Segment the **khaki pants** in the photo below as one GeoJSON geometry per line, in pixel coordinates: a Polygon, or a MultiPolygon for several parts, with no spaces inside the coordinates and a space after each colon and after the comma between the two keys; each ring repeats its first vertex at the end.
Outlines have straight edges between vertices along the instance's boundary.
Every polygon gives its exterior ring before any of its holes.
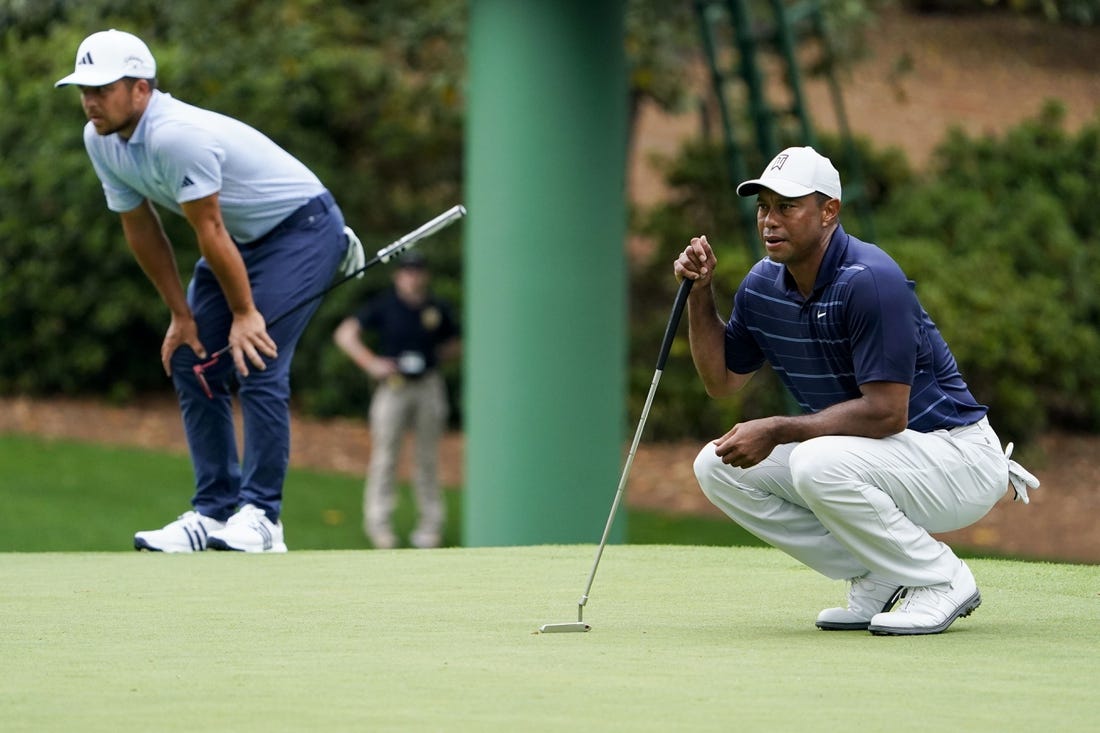
{"type": "Polygon", "coordinates": [[[411,539],[414,546],[431,547],[439,544],[445,518],[445,508],[438,480],[439,445],[449,412],[444,380],[440,374],[431,372],[416,380],[393,377],[379,385],[374,392],[369,413],[371,437],[371,452],[364,495],[364,531],[377,547],[388,547],[394,544],[392,516],[396,503],[396,472],[403,436],[408,429],[414,432],[413,483],[419,518],[411,539]]]}

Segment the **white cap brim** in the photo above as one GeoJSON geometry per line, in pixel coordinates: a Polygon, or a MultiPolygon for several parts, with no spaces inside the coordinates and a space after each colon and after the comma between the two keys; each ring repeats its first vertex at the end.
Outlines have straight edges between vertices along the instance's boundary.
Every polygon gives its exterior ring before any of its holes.
{"type": "Polygon", "coordinates": [[[98,71],[90,69],[80,69],[56,82],[54,88],[69,85],[74,85],[94,87],[105,86],[121,79],[124,75],[117,72],[112,72],[98,71]]]}
{"type": "Polygon", "coordinates": [[[797,198],[817,192],[816,190],[797,183],[777,178],[761,178],[743,182],[737,186],[736,193],[740,196],[745,197],[757,194],[761,188],[769,189],[782,196],[792,198],[797,198]]]}

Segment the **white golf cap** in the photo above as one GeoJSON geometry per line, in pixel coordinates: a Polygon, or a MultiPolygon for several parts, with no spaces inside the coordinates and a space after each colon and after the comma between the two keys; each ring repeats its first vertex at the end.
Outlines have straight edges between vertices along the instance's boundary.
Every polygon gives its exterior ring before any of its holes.
{"type": "Polygon", "coordinates": [[[753,196],[763,187],[786,197],[797,198],[816,192],[822,193],[832,198],[840,200],[842,192],[839,174],[828,158],[821,155],[810,146],[787,148],[777,155],[767,166],[761,177],[743,182],[735,189],[739,196],[753,196]]]}
{"type": "Polygon", "coordinates": [[[129,33],[113,29],[92,34],[81,43],[77,51],[74,72],[55,83],[55,87],[74,85],[95,87],[107,85],[124,77],[152,79],[156,77],[156,63],[147,45],[139,38],[129,33]]]}

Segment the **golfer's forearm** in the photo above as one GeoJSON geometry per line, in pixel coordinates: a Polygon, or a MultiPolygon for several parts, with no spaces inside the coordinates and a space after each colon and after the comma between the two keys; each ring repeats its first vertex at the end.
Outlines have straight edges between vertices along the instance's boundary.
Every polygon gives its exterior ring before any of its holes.
{"type": "Polygon", "coordinates": [[[254,302],[246,268],[238,250],[223,228],[217,227],[197,233],[199,248],[219,283],[231,311],[235,315],[244,315],[254,310],[254,302]]]}
{"type": "Polygon", "coordinates": [[[234,316],[248,315],[255,310],[247,271],[238,249],[225,227],[218,202],[218,193],[203,198],[180,204],[185,216],[195,232],[200,251],[216,277],[226,298],[229,307],[234,316]]]}
{"type": "Polygon", "coordinates": [[[718,316],[712,291],[709,285],[694,287],[688,301],[689,342],[694,363],[708,394],[714,397],[728,396],[738,388],[727,381],[729,373],[725,366],[724,343],[725,325],[718,316]]]}
{"type": "Polygon", "coordinates": [[[892,397],[880,390],[878,395],[867,395],[835,404],[818,412],[792,416],[776,416],[776,440],[781,443],[802,442],[825,435],[847,435],[879,439],[899,433],[906,427],[908,389],[906,385],[892,385],[881,383],[893,393],[892,397]]]}
{"type": "MultiPolygon", "coordinates": [[[[863,426],[854,420],[854,412],[849,408],[853,406],[843,402],[843,407],[833,406],[830,411],[789,416],[782,415],[769,418],[773,422],[774,428],[773,438],[779,443],[796,443],[827,435],[860,435],[857,430],[863,426]]],[[[862,436],[866,437],[880,437],[878,436],[862,436]]]]}
{"type": "Polygon", "coordinates": [[[136,260],[173,315],[180,316],[190,315],[173,250],[154,211],[146,201],[141,207],[121,215],[121,219],[125,238],[136,260]]]}

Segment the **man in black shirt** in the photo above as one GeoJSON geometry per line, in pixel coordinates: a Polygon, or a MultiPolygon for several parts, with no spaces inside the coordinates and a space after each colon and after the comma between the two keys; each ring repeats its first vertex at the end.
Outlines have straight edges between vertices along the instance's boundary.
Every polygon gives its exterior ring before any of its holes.
{"type": "Polygon", "coordinates": [[[410,251],[399,261],[393,277],[393,287],[373,299],[355,314],[344,319],[334,333],[334,342],[377,383],[370,406],[371,453],[364,495],[364,532],[377,549],[397,548],[399,542],[391,523],[396,500],[395,476],[402,438],[408,428],[415,434],[414,486],[420,520],[410,539],[413,547],[439,547],[446,512],[438,481],[439,443],[447,422],[448,404],[444,380],[438,369],[441,362],[457,358],[461,350],[460,331],[449,305],[431,294],[429,270],[421,254],[410,251]],[[364,342],[364,335],[369,336],[373,349],[364,342]]]}

